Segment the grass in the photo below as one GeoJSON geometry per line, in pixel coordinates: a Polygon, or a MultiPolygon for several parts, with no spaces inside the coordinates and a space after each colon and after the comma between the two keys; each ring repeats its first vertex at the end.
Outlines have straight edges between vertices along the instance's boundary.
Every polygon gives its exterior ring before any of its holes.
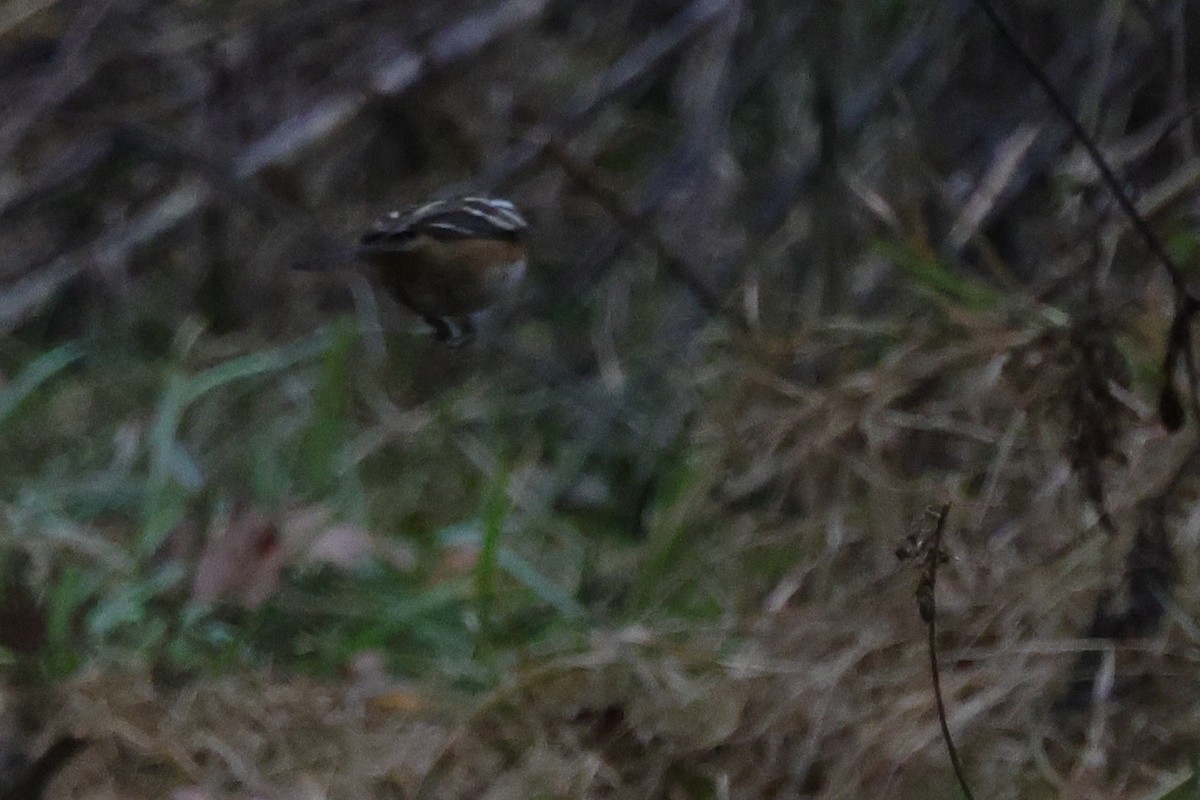
{"type": "MultiPolygon", "coordinates": [[[[849,361],[818,387],[790,380],[731,341],[701,369],[667,377],[677,408],[615,398],[615,426],[581,429],[581,406],[528,392],[526,366],[511,360],[455,378],[427,400],[406,406],[420,373],[381,372],[361,360],[353,326],[342,323],[292,343],[240,352],[198,330],[179,335],[169,358],[119,371],[78,342],[24,360],[5,389],[6,458],[25,455],[5,501],[5,550],[29,554],[33,569],[24,575],[46,607],[46,646],[31,656],[9,655],[30,675],[62,682],[60,724],[131,751],[134,772],[158,787],[205,779],[195,756],[202,737],[249,749],[243,783],[284,786],[304,775],[327,791],[379,791],[383,781],[441,796],[468,796],[509,779],[548,798],[655,785],[682,797],[765,796],[768,785],[833,797],[881,790],[894,797],[954,796],[938,745],[911,586],[890,552],[930,501],[951,500],[957,510],[946,536],[954,556],[939,584],[944,684],[952,727],[980,796],[1008,796],[1005,785],[1099,785],[1058,746],[1073,722],[1031,749],[1028,738],[1070,664],[1051,644],[1080,634],[1090,602],[1106,584],[1105,545],[1066,464],[1053,418],[1013,416],[1056,375],[1002,381],[996,364],[1043,333],[1005,328],[981,309],[950,288],[955,324],[918,326],[889,339],[839,326],[813,331],[796,352],[833,353],[860,339],[873,356],[849,361]],[[236,581],[219,585],[215,600],[198,601],[195,559],[223,535],[250,537],[236,564],[279,561],[276,571],[238,573],[245,584],[268,587],[250,603],[236,581]],[[663,425],[635,537],[610,535],[638,484],[622,454],[644,457],[655,425],[663,425]],[[438,744],[355,767],[336,755],[419,730],[438,744]],[[315,542],[336,527],[364,551],[348,561],[311,560],[315,542]],[[563,504],[564,491],[587,479],[607,488],[588,503],[563,504]],[[381,653],[387,673],[369,678],[346,670],[364,653],[381,653]],[[806,742],[802,764],[775,760],[795,737],[806,742]],[[153,697],[138,738],[120,726],[153,697]],[[156,785],[145,769],[165,752],[173,766],[156,785]],[[253,697],[258,723],[232,710],[253,697]],[[322,748],[299,731],[306,724],[328,739],[322,748]],[[326,712],[302,712],[318,696],[326,712]]],[[[1142,730],[1112,726],[1108,735],[1167,769],[1171,753],[1196,751],[1186,680],[1154,701],[1176,723],[1142,730]]],[[[1129,450],[1129,476],[1145,458],[1179,449],[1145,417],[1129,450]]],[[[1153,798],[1152,783],[1129,773],[1119,791],[1153,798]]],[[[1116,516],[1137,494],[1116,492],[1116,516]]],[[[1191,652],[1175,627],[1163,636],[1191,652]]]]}
{"type": "MultiPolygon", "coordinates": [[[[881,0],[829,17],[820,5],[753,2],[661,49],[704,4],[545,4],[480,2],[304,6],[158,4],[150,16],[56,7],[0,34],[9,62],[0,87],[13,106],[0,208],[15,293],[6,320],[76,258],[96,263],[0,349],[0,745],[37,753],[66,732],[89,740],[48,794],[53,797],[671,798],[958,798],[941,737],[912,573],[893,553],[933,508],[951,504],[937,584],[937,655],[946,719],[977,797],[1178,799],[1197,796],[1200,522],[1194,421],[1170,436],[1155,415],[1172,302],[1104,197],[982,16],[954,3],[923,7],[881,0]],[[508,194],[534,222],[520,307],[472,346],[453,350],[387,325],[386,349],[362,320],[336,317],[348,293],[286,266],[346,240],[380,209],[461,188],[508,194]],[[705,316],[679,281],[680,270],[743,295],[724,309],[761,321],[743,333],[705,316]],[[396,96],[378,67],[427,46],[457,61],[396,96]],[[179,218],[179,181],[203,181],[212,202],[179,218]],[[828,304],[856,316],[798,319],[828,304]],[[531,157],[544,140],[570,157],[531,157]],[[845,130],[818,129],[839,108],[845,130]],[[828,87],[813,65],[835,64],[828,87]]],[[[1186,89],[1147,56],[1187,53],[1168,8],[1035,4],[1008,8],[1096,135],[1186,274],[1197,262],[1186,89]]]]}

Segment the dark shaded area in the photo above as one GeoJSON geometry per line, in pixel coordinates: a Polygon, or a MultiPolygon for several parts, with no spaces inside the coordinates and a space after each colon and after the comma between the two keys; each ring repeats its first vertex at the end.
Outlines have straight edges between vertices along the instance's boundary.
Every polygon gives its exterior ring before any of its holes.
{"type": "MultiPolygon", "coordinates": [[[[1126,568],[1121,595],[1107,594],[1100,598],[1092,621],[1084,634],[1084,638],[1119,643],[1151,636],[1160,629],[1179,573],[1178,559],[1172,547],[1167,521],[1168,507],[1163,499],[1145,502],[1141,520],[1126,559],[1126,568]]],[[[1089,708],[1094,700],[1095,680],[1104,655],[1100,649],[1089,649],[1082,654],[1073,666],[1067,691],[1055,704],[1060,711],[1078,712],[1089,708]]],[[[1121,671],[1113,690],[1117,695],[1127,694],[1144,682],[1147,676],[1121,671]]]]}
{"type": "Polygon", "coordinates": [[[31,762],[12,770],[10,780],[0,782],[0,799],[5,800],[42,800],[49,783],[72,758],[87,746],[88,741],[72,737],[64,737],[57,740],[31,762]]]}
{"type": "MultiPolygon", "coordinates": [[[[865,7],[840,19],[806,4],[620,3],[605,15],[588,6],[541,3],[356,4],[339,12],[320,2],[294,4],[281,16],[246,2],[225,10],[79,2],[44,20],[62,39],[13,30],[0,37],[0,57],[10,63],[0,93],[13,112],[0,148],[14,167],[12,188],[0,204],[0,237],[10,253],[0,324],[37,334],[39,315],[86,319],[97,304],[104,316],[172,318],[199,309],[218,333],[251,327],[276,336],[310,313],[311,285],[299,286],[286,267],[315,242],[343,242],[388,204],[413,204],[458,188],[511,192],[544,231],[542,273],[572,276],[576,293],[596,284],[632,240],[651,243],[706,316],[724,314],[760,247],[810,201],[828,210],[831,176],[855,172],[872,159],[901,220],[946,234],[954,212],[936,181],[981,173],[1020,125],[1045,119],[1046,102],[970,3],[949,3],[925,18],[865,7]],[[596,174],[594,181],[561,183],[562,158],[547,158],[551,143],[596,174]],[[896,150],[862,132],[888,121],[918,135],[896,150]],[[614,113],[628,118],[601,142],[591,130],[614,113]],[[581,225],[570,214],[596,202],[606,211],[581,225]],[[736,154],[734,181],[714,168],[725,153],[736,154]],[[934,172],[912,172],[914,145],[934,172]],[[84,296],[61,293],[86,273],[84,296]],[[571,250],[594,254],[582,262],[561,260],[571,250]],[[178,290],[163,298],[164,279],[178,290]]],[[[1067,97],[1092,109],[1128,108],[1127,121],[1105,117],[1105,130],[1138,133],[1180,110],[1166,38],[1176,17],[1112,21],[1057,8],[1012,8],[1013,22],[1067,97]],[[1104,83],[1076,84],[1099,37],[1112,48],[1104,83]]],[[[872,225],[852,203],[830,218],[814,217],[809,239],[823,266],[763,265],[785,307],[759,313],[795,326],[814,296],[827,311],[848,311],[889,284],[855,279],[855,257],[872,225]]],[[[1050,122],[974,224],[999,237],[988,245],[1036,290],[1066,278],[1038,266],[1048,235],[1024,221],[1047,210],[1046,177],[1071,145],[1061,124],[1050,122]]],[[[977,242],[965,234],[929,245],[974,259],[977,242]]],[[[1156,147],[1145,176],[1161,174],[1165,149],[1156,147]]]]}

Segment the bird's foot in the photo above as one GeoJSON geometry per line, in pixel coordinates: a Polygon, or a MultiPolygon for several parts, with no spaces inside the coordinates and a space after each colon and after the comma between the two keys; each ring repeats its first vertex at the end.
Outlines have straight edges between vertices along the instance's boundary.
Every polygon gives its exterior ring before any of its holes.
{"type": "Polygon", "coordinates": [[[452,321],[457,325],[458,331],[446,319],[427,315],[423,318],[433,329],[435,339],[449,347],[456,348],[469,344],[475,337],[475,326],[469,317],[456,318],[452,321]]]}

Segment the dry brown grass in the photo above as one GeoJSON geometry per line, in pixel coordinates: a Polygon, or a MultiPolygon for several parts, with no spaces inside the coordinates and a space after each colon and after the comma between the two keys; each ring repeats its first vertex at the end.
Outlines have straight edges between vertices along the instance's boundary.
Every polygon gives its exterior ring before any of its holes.
{"type": "Polygon", "coordinates": [[[1200,484],[1193,475],[1178,482],[1167,503],[1179,578],[1161,630],[1115,642],[1082,639],[1099,597],[1121,585],[1121,563],[1145,505],[1192,449],[1191,434],[1165,436],[1143,403],[1121,437],[1124,464],[1107,464],[1108,508],[1120,534],[1105,533],[1071,469],[1064,422],[1032,410],[1031,400],[1065,396],[1053,369],[1017,389],[1004,366],[1035,335],[977,324],[968,333],[917,326],[877,364],[854,355],[855,331],[816,331],[792,353],[839,364],[808,387],[738,346],[692,380],[699,414],[690,434],[701,464],[682,498],[655,525],[684,528],[688,548],[669,580],[701,580],[726,609],[720,624],[691,624],[660,616],[593,632],[580,644],[531,650],[493,693],[470,699],[428,682],[397,686],[356,677],[324,682],[269,672],[202,678],[175,685],[142,669],[86,670],[59,688],[54,726],[90,737],[95,744],[58,779],[55,797],[362,797],[501,798],[549,797],[928,798],[956,796],[934,716],[913,575],[891,552],[932,501],[954,503],[946,544],[954,558],[942,568],[937,588],[943,685],[952,729],[979,797],[1155,798],[1200,744],[1196,577],[1200,519],[1191,508],[1200,484]],[[1080,652],[1103,652],[1103,678],[1076,709],[1061,708],[1080,652]],[[749,569],[767,553],[773,569],[749,569]]]}

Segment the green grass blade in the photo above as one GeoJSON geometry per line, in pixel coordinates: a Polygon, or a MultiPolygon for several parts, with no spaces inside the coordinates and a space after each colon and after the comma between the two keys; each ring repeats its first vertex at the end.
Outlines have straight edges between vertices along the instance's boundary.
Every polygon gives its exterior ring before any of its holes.
{"type": "Polygon", "coordinates": [[[37,389],[83,356],[83,352],[75,343],[68,343],[40,355],[32,361],[10,382],[0,389],[0,425],[4,424],[23,402],[29,398],[37,389]]]}

